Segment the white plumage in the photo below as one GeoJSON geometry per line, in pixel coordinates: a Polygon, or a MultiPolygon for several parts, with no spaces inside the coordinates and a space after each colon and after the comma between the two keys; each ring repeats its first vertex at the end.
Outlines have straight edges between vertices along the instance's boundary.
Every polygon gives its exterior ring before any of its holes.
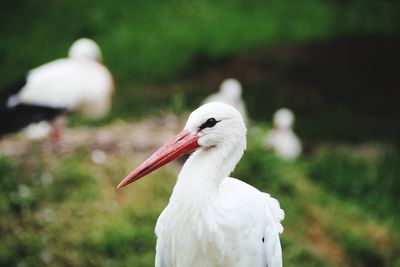
{"type": "Polygon", "coordinates": [[[80,38],[72,44],[68,52],[68,57],[71,58],[79,59],[96,60],[100,62],[102,61],[102,55],[101,51],[99,47],[93,40],[86,38],[80,38]]]}
{"type": "Polygon", "coordinates": [[[264,143],[268,148],[272,148],[276,153],[280,157],[285,160],[292,160],[297,158],[301,154],[302,148],[301,143],[299,139],[292,129],[292,127],[294,120],[294,115],[288,108],[283,108],[276,111],[273,118],[274,123],[274,127],[267,135],[264,141],[264,143]]]}
{"type": "Polygon", "coordinates": [[[242,116],[246,124],[248,120],[247,115],[246,108],[243,100],[241,96],[242,94],[242,87],[239,81],[232,78],[230,78],[223,81],[220,86],[219,92],[212,94],[205,99],[202,103],[219,102],[224,103],[233,107],[237,109],[242,116]]]}
{"type": "Polygon", "coordinates": [[[46,137],[51,133],[52,129],[52,127],[48,122],[44,121],[41,121],[37,123],[32,123],[27,126],[24,130],[24,134],[31,139],[42,139],[46,137]]]}
{"type": "MultiPolygon", "coordinates": [[[[0,108],[0,116],[5,122],[0,129],[0,135],[16,131],[26,126],[30,123],[36,123],[47,120],[51,121],[55,119],[58,114],[62,114],[66,112],[79,112],[90,118],[97,119],[107,114],[111,106],[111,99],[114,89],[114,85],[111,73],[101,62],[102,58],[100,49],[94,41],[86,38],[82,38],[74,42],[69,51],[69,57],[55,60],[31,70],[28,74],[25,80],[18,83],[9,89],[10,92],[4,91],[6,96],[0,108]],[[8,118],[14,117],[13,121],[8,118]]],[[[25,132],[34,133],[33,136],[38,136],[37,133],[44,133],[33,125],[25,132]]],[[[38,128],[44,126],[41,124],[38,128]]]]}
{"type": "Polygon", "coordinates": [[[113,80],[111,75],[107,68],[99,62],[101,58],[100,50],[94,42],[88,39],[84,38],[78,40],[70,47],[69,58],[55,60],[30,71],[27,77],[27,83],[18,94],[12,97],[12,105],[16,105],[21,103],[37,105],[55,108],[63,108],[70,111],[77,110],[92,118],[99,118],[108,112],[110,107],[113,88],[113,80]]]}
{"type": "Polygon", "coordinates": [[[118,187],[124,186],[140,178],[167,163],[180,155],[195,150],[184,165],[179,175],[168,205],[159,217],[156,227],[157,240],[156,255],[156,267],[200,267],[204,266],[235,267],[246,267],[250,266],[259,267],[282,267],[282,256],[279,235],[283,230],[281,221],[284,217],[284,213],[276,199],[237,179],[228,177],[242,156],[246,146],[246,128],[240,114],[233,108],[225,104],[213,102],[202,106],[191,114],[183,131],[170,142],[161,148],[122,181],[118,187]]]}

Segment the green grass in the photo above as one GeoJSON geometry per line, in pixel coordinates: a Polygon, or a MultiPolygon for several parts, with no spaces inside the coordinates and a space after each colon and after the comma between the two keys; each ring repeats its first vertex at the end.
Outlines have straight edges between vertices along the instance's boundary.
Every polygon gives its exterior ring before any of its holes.
{"type": "MultiPolygon", "coordinates": [[[[377,2],[373,1],[351,1],[347,2],[315,0],[253,1],[119,1],[118,4],[110,0],[100,2],[63,0],[54,2],[25,0],[23,1],[2,3],[0,22],[3,26],[0,36],[0,88],[26,74],[27,70],[53,59],[65,56],[70,45],[78,37],[85,36],[95,39],[101,46],[105,60],[119,86],[119,90],[115,107],[122,107],[113,114],[120,116],[136,114],[131,111],[139,112],[138,105],[146,110],[159,104],[148,102],[152,96],[162,94],[159,81],[171,81],[195,74],[200,61],[212,62],[237,54],[282,43],[295,43],[318,39],[324,39],[345,34],[380,33],[393,33],[399,30],[398,12],[400,5],[394,1],[377,2]],[[156,90],[147,91],[149,84],[156,90]],[[131,106],[124,104],[128,98],[131,106]],[[136,100],[139,93],[145,95],[136,100]],[[150,103],[143,107],[143,102],[150,103]]],[[[161,98],[160,102],[164,104],[168,103],[168,98],[161,98]]]]}
{"type": "MultiPolygon", "coordinates": [[[[219,57],[279,42],[293,42],[316,38],[323,38],[343,33],[378,32],[392,32],[398,30],[396,11],[399,6],[390,1],[379,3],[372,1],[352,1],[346,4],[332,3],[319,0],[246,2],[242,1],[194,1],[190,2],[180,1],[122,1],[117,5],[111,0],[96,3],[64,0],[51,3],[26,0],[22,2],[3,4],[2,24],[6,26],[1,33],[2,40],[1,47],[3,64],[14,70],[22,69],[18,63],[30,68],[55,57],[64,55],[73,39],[83,35],[95,38],[103,48],[105,57],[117,76],[117,81],[125,82],[145,78],[167,78],[178,73],[185,73],[195,57],[200,54],[210,57],[219,57]]],[[[3,71],[1,75],[9,76],[3,71]]]]}
{"type": "MultiPolygon", "coordinates": [[[[0,190],[0,208],[1,212],[0,229],[2,240],[0,244],[0,266],[154,266],[155,241],[154,228],[158,216],[167,203],[179,166],[175,164],[170,165],[124,190],[116,191],[115,186],[130,169],[135,161],[135,155],[115,154],[103,165],[95,165],[91,162],[89,150],[83,147],[72,154],[54,157],[37,143],[32,143],[30,149],[31,153],[21,158],[0,157],[0,171],[2,175],[0,190]]],[[[359,163],[359,159],[354,160],[337,148],[329,149],[330,153],[320,153],[298,162],[283,162],[271,153],[260,148],[260,139],[265,133],[265,126],[258,131],[249,132],[249,148],[233,175],[278,198],[286,213],[282,243],[285,266],[373,266],[392,266],[399,262],[400,240],[398,233],[398,215],[379,203],[386,203],[395,207],[397,202],[391,195],[391,188],[385,184],[390,174],[399,174],[396,157],[382,161],[379,157],[370,159],[368,164],[359,163]],[[365,189],[373,185],[382,187],[381,198],[375,200],[374,213],[362,195],[341,194],[340,187],[365,189]],[[389,173],[378,181],[358,178],[372,168],[385,168],[389,173]],[[326,169],[330,177],[347,174],[346,179],[317,179],[315,175],[326,169]],[[346,167],[340,167],[343,162],[347,162],[346,167]]]]}
{"type": "MultiPolygon", "coordinates": [[[[246,55],[255,51],[266,51],[271,47],[302,45],[309,41],[327,40],[345,35],[384,34],[394,37],[399,31],[400,23],[399,18],[400,2],[363,0],[343,1],[310,0],[250,1],[229,0],[215,1],[208,0],[202,1],[131,1],[123,0],[116,3],[110,0],[98,2],[61,0],[54,2],[24,0],[3,2],[0,11],[0,22],[3,26],[0,32],[0,89],[25,75],[28,70],[54,59],[65,56],[70,45],[76,39],[83,36],[91,37],[98,42],[103,52],[105,62],[114,76],[118,89],[114,97],[112,112],[105,118],[99,121],[90,121],[74,115],[70,125],[103,125],[119,119],[128,120],[143,118],[149,114],[162,113],[168,108],[180,114],[197,107],[208,93],[216,90],[218,80],[237,73],[224,73],[210,84],[211,76],[207,82],[198,79],[199,72],[204,72],[207,67],[218,68],[219,64],[239,55],[246,55]]],[[[291,73],[292,65],[297,65],[283,56],[265,64],[276,66],[272,68],[287,69],[283,77],[267,78],[262,82],[253,85],[251,79],[244,80],[245,91],[244,95],[250,116],[259,121],[269,120],[274,110],[282,106],[291,106],[299,115],[298,129],[306,142],[311,143],[319,138],[363,140],[373,137],[377,129],[377,122],[381,125],[378,138],[397,140],[397,122],[390,116],[383,115],[373,119],[368,114],[358,113],[358,109],[366,109],[361,100],[350,117],[341,102],[323,103],[313,103],[302,88],[288,88],[286,81],[302,73],[291,73]],[[300,97],[288,91],[298,91],[300,97]],[[359,124],[363,125],[364,131],[360,132],[359,124]]],[[[324,84],[318,90],[323,90],[324,84]]]]}
{"type": "Polygon", "coordinates": [[[310,165],[309,173],[309,177],[313,180],[327,188],[332,192],[342,198],[348,200],[357,201],[361,205],[367,209],[378,218],[390,215],[389,217],[397,218],[400,213],[400,205],[398,201],[398,193],[400,189],[400,184],[398,181],[398,176],[400,172],[399,159],[399,155],[397,151],[390,150],[369,158],[353,151],[345,147],[329,147],[320,151],[313,161],[310,165]]]}

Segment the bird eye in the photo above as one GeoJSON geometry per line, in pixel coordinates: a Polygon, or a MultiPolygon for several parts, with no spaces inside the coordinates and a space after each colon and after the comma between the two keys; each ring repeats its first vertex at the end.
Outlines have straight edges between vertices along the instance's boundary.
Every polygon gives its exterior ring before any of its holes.
{"type": "Polygon", "coordinates": [[[204,129],[205,128],[210,128],[216,125],[219,121],[218,121],[214,118],[209,118],[207,121],[200,126],[200,130],[204,129]]]}

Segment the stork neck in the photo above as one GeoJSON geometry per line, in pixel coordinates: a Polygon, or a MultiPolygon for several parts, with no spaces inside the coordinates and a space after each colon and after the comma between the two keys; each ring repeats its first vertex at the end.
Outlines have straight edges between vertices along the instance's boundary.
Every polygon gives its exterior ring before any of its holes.
{"type": "Polygon", "coordinates": [[[218,193],[219,186],[223,179],[229,176],[242,156],[246,145],[244,140],[240,144],[232,145],[228,145],[217,147],[212,147],[196,151],[185,163],[178,177],[177,183],[174,190],[174,195],[186,196],[191,199],[202,198],[203,196],[207,198],[218,193]]]}

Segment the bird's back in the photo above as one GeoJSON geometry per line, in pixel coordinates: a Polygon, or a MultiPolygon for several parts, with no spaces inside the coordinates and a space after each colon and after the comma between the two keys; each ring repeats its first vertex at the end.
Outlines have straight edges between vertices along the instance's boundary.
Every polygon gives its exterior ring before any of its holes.
{"type": "Polygon", "coordinates": [[[59,59],[41,66],[32,70],[28,75],[27,82],[25,86],[18,95],[19,102],[26,104],[40,105],[57,108],[62,108],[70,110],[74,110],[84,101],[88,99],[88,95],[100,96],[110,93],[106,91],[112,86],[112,80],[111,76],[103,66],[96,62],[82,60],[68,59],[59,59]]]}
{"type": "Polygon", "coordinates": [[[51,121],[59,115],[74,110],[80,111],[89,117],[98,118],[102,116],[109,110],[113,85],[112,77],[108,70],[102,65],[94,61],[70,59],[60,59],[45,64],[30,71],[27,77],[15,83],[1,91],[0,98],[0,120],[2,124],[0,127],[0,136],[17,131],[32,123],[43,121],[51,121]]]}

